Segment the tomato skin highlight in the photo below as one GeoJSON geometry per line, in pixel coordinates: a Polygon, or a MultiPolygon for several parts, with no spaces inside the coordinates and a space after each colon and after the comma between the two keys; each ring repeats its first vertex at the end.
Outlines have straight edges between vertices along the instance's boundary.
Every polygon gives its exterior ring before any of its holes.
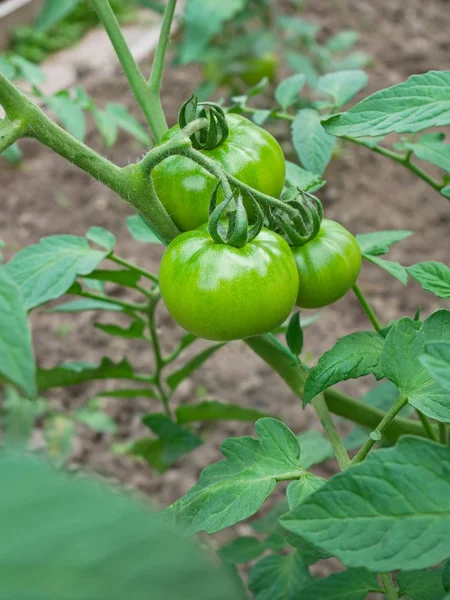
{"type": "Polygon", "coordinates": [[[337,222],[328,219],[324,219],[319,233],[316,237],[302,246],[291,247],[299,274],[299,290],[296,305],[303,308],[320,308],[336,301],[342,297],[352,288],[358,277],[362,263],[362,258],[359,244],[353,235],[337,222]]]}
{"type": "MultiPolygon", "coordinates": [[[[215,160],[229,173],[257,190],[273,197],[279,198],[283,187],[285,176],[285,161],[283,153],[278,143],[270,133],[240,115],[230,114],[227,118],[231,133],[225,142],[212,150],[201,150],[205,155],[215,160]]],[[[152,178],[158,197],[181,232],[194,229],[207,222],[210,199],[216,183],[216,178],[190,159],[182,156],[171,156],[153,169],[152,178]]],[[[163,142],[171,138],[179,132],[179,127],[175,126],[164,137],[163,142]]],[[[219,202],[223,197],[219,191],[219,202]]]]}
{"type": "Polygon", "coordinates": [[[168,310],[177,323],[186,330],[202,338],[218,341],[229,341],[266,333],[279,326],[289,315],[295,303],[298,291],[298,273],[290,247],[278,234],[265,229],[251,242],[242,248],[216,243],[210,238],[206,224],[198,229],[182,234],[173,240],[166,250],[160,265],[159,280],[162,298],[168,310]]]}

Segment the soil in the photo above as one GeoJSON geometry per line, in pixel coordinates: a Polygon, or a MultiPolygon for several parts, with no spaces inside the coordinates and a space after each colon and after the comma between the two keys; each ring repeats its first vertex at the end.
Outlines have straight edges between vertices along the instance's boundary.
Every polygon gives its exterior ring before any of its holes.
{"type": "MultiPolygon", "coordinates": [[[[133,210],[110,191],[35,142],[27,141],[22,144],[26,159],[20,170],[2,163],[0,170],[2,209],[0,236],[6,243],[5,257],[45,236],[61,233],[84,235],[90,226],[103,226],[117,235],[117,254],[156,273],[162,252],[161,246],[139,244],[129,236],[124,219],[133,210]]],[[[416,234],[392,249],[389,258],[406,265],[425,260],[448,261],[450,246],[450,206],[445,200],[407,170],[363,148],[353,146],[344,148],[340,157],[332,162],[326,174],[328,185],[320,191],[327,217],[339,220],[354,233],[393,229],[412,229],[416,234]]],[[[307,3],[303,17],[322,26],[324,33],[331,35],[342,29],[354,28],[361,32],[360,48],[374,56],[374,65],[369,74],[370,82],[365,94],[402,81],[412,74],[434,69],[448,70],[450,51],[450,14],[448,0],[380,0],[373,2],[366,0],[317,0],[307,3]]],[[[71,463],[122,482],[146,494],[161,505],[172,502],[191,487],[204,467],[220,458],[219,444],[228,437],[253,433],[253,425],[228,423],[202,430],[207,442],[179,462],[161,477],[147,466],[130,458],[115,456],[110,450],[112,442],[126,441],[148,434],[140,421],[145,412],[160,410],[150,399],[107,401],[107,411],[117,422],[120,430],[116,436],[95,434],[79,427],[71,463]]],[[[179,387],[174,403],[193,403],[204,388],[213,397],[261,409],[278,416],[297,433],[312,428],[320,428],[311,409],[302,410],[299,402],[280,379],[241,343],[231,343],[179,387]]],[[[51,315],[39,309],[32,314],[34,344],[39,363],[46,367],[70,360],[99,361],[105,355],[117,360],[126,354],[137,370],[146,370],[151,359],[146,345],[139,342],[109,337],[92,326],[97,321],[112,322],[111,315],[99,316],[91,312],[73,315],[51,315]]],[[[420,305],[424,317],[445,304],[411,281],[406,287],[375,266],[365,265],[359,283],[384,322],[403,315],[413,315],[420,305]]],[[[369,329],[370,325],[354,297],[350,293],[345,299],[321,311],[321,318],[306,330],[306,347],[312,360],[332,346],[338,337],[359,329],[369,329]]],[[[163,103],[171,124],[175,121],[179,105],[200,81],[201,75],[197,67],[179,68],[172,66],[165,75],[163,103]]],[[[138,114],[124,78],[118,76],[93,86],[89,90],[98,105],[111,101],[124,103],[138,114]]],[[[113,149],[106,151],[94,130],[89,136],[89,143],[122,166],[133,161],[144,151],[124,134],[113,149]]],[[[72,410],[82,405],[106,384],[94,383],[49,393],[56,406],[72,410]]],[[[161,306],[158,314],[164,349],[169,351],[182,334],[161,306]]],[[[360,397],[374,382],[364,379],[343,385],[342,389],[360,397]]],[[[278,122],[272,128],[290,152],[288,130],[278,122]]],[[[319,469],[325,475],[337,471],[333,460],[319,469]]],[[[248,532],[248,525],[241,525],[239,531],[248,532]]]]}

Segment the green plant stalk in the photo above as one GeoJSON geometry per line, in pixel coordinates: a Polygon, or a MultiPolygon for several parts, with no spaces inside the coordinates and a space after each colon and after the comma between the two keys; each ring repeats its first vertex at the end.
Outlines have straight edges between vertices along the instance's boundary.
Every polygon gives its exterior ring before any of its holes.
{"type": "Polygon", "coordinates": [[[376,442],[382,439],[384,433],[389,426],[403,407],[407,404],[408,400],[406,396],[400,396],[399,398],[385,415],[379,424],[371,434],[371,436],[364,444],[351,462],[352,465],[362,462],[370,451],[376,442]]]}
{"type": "Polygon", "coordinates": [[[21,120],[10,121],[6,118],[0,121],[0,126],[4,126],[0,130],[0,154],[17,141],[23,135],[24,129],[23,124],[21,120]]]}
{"type": "Polygon", "coordinates": [[[107,258],[112,261],[129,269],[137,272],[143,276],[149,279],[153,282],[158,284],[158,280],[157,276],[148,271],[121,258],[112,253],[107,258]]]}
{"type": "Polygon", "coordinates": [[[313,399],[311,403],[314,408],[329,441],[333,449],[334,454],[341,470],[345,470],[350,465],[350,459],[347,451],[331,417],[328,407],[322,395],[320,395],[313,399]]]}
{"type": "Polygon", "coordinates": [[[155,359],[155,366],[154,381],[160,395],[160,398],[164,407],[164,411],[169,419],[172,419],[172,414],[169,403],[169,399],[163,387],[161,374],[165,364],[164,359],[162,355],[159,337],[156,326],[155,315],[159,295],[155,295],[149,302],[147,307],[148,313],[148,323],[155,359]]]}
{"type": "Polygon", "coordinates": [[[447,424],[445,423],[441,423],[440,421],[439,426],[439,439],[441,443],[447,445],[448,443],[448,431],[447,424]]]}
{"type": "Polygon", "coordinates": [[[91,299],[98,300],[119,306],[127,310],[144,312],[146,308],[146,304],[140,304],[127,302],[102,294],[83,291],[82,292],[78,292],[73,295],[91,299]]]}
{"type": "Polygon", "coordinates": [[[160,35],[158,44],[153,61],[152,69],[148,85],[150,93],[150,104],[152,111],[159,114],[159,119],[164,121],[166,132],[168,128],[164,112],[162,107],[160,93],[164,66],[164,62],[168,43],[177,0],[168,0],[164,13],[160,35]]]}
{"type": "Polygon", "coordinates": [[[379,574],[379,578],[383,586],[386,597],[389,600],[398,600],[399,596],[398,595],[398,591],[395,585],[391,574],[379,574]]]}
{"type": "Polygon", "coordinates": [[[421,422],[426,433],[429,438],[435,441],[438,441],[438,436],[432,426],[429,420],[420,410],[416,409],[416,412],[421,422]]]}
{"type": "Polygon", "coordinates": [[[161,140],[164,134],[167,130],[167,124],[160,104],[156,106],[150,95],[146,80],[142,74],[133,57],[114,13],[110,5],[108,0],[92,0],[95,9],[109,37],[135,97],[141,108],[145,116],[157,143],[161,140]]]}
{"type": "Polygon", "coordinates": [[[358,285],[355,283],[352,289],[359,302],[367,316],[371,322],[374,328],[378,333],[382,330],[382,326],[378,320],[373,310],[370,306],[367,300],[358,285]]]}

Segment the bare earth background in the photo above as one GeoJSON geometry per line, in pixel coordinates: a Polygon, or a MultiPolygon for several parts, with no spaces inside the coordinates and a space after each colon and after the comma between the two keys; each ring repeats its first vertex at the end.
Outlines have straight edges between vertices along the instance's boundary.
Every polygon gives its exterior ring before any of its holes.
{"type": "MultiPolygon", "coordinates": [[[[3,163],[0,167],[1,213],[0,238],[5,241],[7,258],[23,246],[35,243],[43,236],[61,233],[84,234],[91,225],[103,226],[116,234],[118,255],[156,272],[163,248],[158,246],[140,244],[129,237],[124,218],[133,211],[115,195],[46,149],[31,141],[22,144],[27,159],[20,171],[3,163]]],[[[423,260],[448,261],[450,246],[450,204],[408,171],[365,149],[351,146],[331,164],[326,174],[328,184],[320,193],[327,217],[339,220],[354,233],[390,229],[413,229],[416,234],[393,249],[388,258],[407,265],[423,260]]],[[[450,3],[446,0],[333,0],[317,0],[308,3],[304,17],[322,26],[326,34],[331,35],[342,29],[353,28],[361,32],[360,48],[374,55],[374,66],[369,72],[370,84],[365,94],[405,80],[409,75],[435,69],[448,70],[450,63],[450,3]]],[[[143,414],[160,408],[150,400],[108,400],[108,411],[117,421],[121,431],[114,437],[94,434],[80,427],[73,455],[73,463],[124,483],[149,495],[153,500],[166,504],[175,500],[195,482],[201,469],[220,458],[219,445],[226,437],[253,433],[253,425],[223,424],[202,431],[207,441],[161,477],[144,464],[128,458],[114,456],[110,450],[112,442],[127,441],[148,433],[139,421],[143,414]]],[[[259,408],[278,416],[297,433],[318,425],[312,410],[302,411],[300,404],[280,379],[241,343],[232,343],[222,350],[190,379],[181,385],[175,403],[195,402],[198,385],[206,388],[211,397],[259,408]]],[[[145,344],[110,337],[92,327],[96,321],[112,322],[111,315],[100,317],[92,312],[76,315],[49,315],[39,309],[32,316],[35,349],[40,365],[47,367],[69,360],[99,361],[103,355],[118,360],[126,354],[137,370],[147,368],[152,359],[145,344]],[[58,335],[66,325],[70,328],[65,336],[58,335]]],[[[412,316],[420,304],[425,317],[444,304],[424,292],[412,280],[406,287],[376,267],[366,263],[359,282],[384,322],[405,314],[412,316]]],[[[353,296],[349,296],[323,311],[320,320],[306,330],[306,348],[313,358],[332,346],[338,337],[370,326],[353,296]]],[[[170,67],[165,74],[163,104],[173,125],[180,104],[200,81],[200,72],[194,67],[181,69],[170,67]]],[[[89,91],[100,106],[109,101],[126,103],[139,115],[123,76],[107,79],[89,91]]],[[[49,393],[56,406],[72,409],[80,406],[106,385],[95,383],[49,393]]],[[[111,160],[123,165],[135,160],[143,150],[124,135],[110,153],[111,160]]],[[[172,348],[181,333],[161,306],[158,313],[164,349],[172,348]]],[[[373,382],[360,380],[346,385],[342,388],[360,397],[373,382]]],[[[284,124],[276,123],[272,129],[290,153],[288,130],[284,124]]],[[[97,134],[93,132],[88,139],[92,146],[106,153],[97,134]]],[[[331,460],[319,470],[326,475],[337,469],[331,460]]]]}

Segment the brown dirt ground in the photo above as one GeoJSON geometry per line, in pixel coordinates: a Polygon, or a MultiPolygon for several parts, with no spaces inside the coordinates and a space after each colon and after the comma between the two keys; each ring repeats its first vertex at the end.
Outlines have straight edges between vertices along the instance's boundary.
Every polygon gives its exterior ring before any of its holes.
{"type": "MultiPolygon", "coordinates": [[[[162,247],[139,244],[130,238],[125,225],[125,217],[133,211],[110,191],[36,143],[27,141],[23,146],[27,160],[21,170],[2,164],[0,170],[1,207],[0,236],[6,243],[6,256],[44,236],[60,233],[83,234],[93,225],[106,227],[116,235],[118,254],[156,272],[162,252],[162,247]]],[[[354,233],[388,229],[413,229],[416,234],[393,249],[389,258],[406,265],[423,260],[448,261],[450,246],[449,235],[450,207],[446,201],[408,171],[365,149],[350,146],[331,165],[326,175],[328,184],[320,193],[328,217],[338,219],[354,233]]],[[[449,69],[450,3],[446,0],[376,0],[316,0],[307,4],[305,17],[323,26],[325,32],[330,35],[344,28],[355,28],[362,33],[360,47],[375,56],[367,93],[404,80],[410,75],[432,69],[449,69]]],[[[241,343],[231,343],[180,387],[175,402],[195,402],[196,388],[201,385],[213,397],[256,407],[277,415],[297,433],[318,425],[311,410],[302,411],[299,402],[279,379],[241,343]]],[[[186,457],[162,476],[132,459],[114,456],[110,450],[112,438],[79,429],[72,461],[94,471],[121,481],[164,504],[174,501],[195,482],[201,469],[220,457],[219,445],[226,437],[251,433],[252,425],[229,423],[209,429],[206,443],[186,457]]],[[[137,369],[145,369],[151,358],[145,345],[139,342],[110,338],[92,327],[99,317],[92,312],[76,315],[49,315],[39,309],[32,317],[36,353],[40,364],[47,367],[66,360],[86,360],[97,362],[105,355],[118,359],[126,354],[137,369]],[[65,323],[70,327],[68,335],[58,337],[57,333],[65,323]]],[[[365,265],[361,277],[361,285],[384,322],[404,314],[413,315],[420,304],[425,316],[444,304],[411,282],[405,287],[375,266],[365,265]]],[[[338,337],[369,325],[357,302],[350,296],[323,310],[321,319],[306,331],[306,349],[316,357],[332,346],[338,337]]],[[[146,434],[139,420],[146,412],[159,409],[150,401],[142,399],[135,401],[108,401],[108,411],[117,421],[121,430],[113,441],[124,441],[146,434]]],[[[183,69],[170,67],[165,75],[163,103],[171,122],[175,120],[178,107],[198,82],[200,75],[196,68],[183,69]]],[[[100,106],[107,101],[123,102],[132,107],[134,103],[123,77],[119,76],[88,89],[100,106]]],[[[88,384],[50,393],[56,406],[79,407],[106,385],[88,384]]],[[[134,161],[142,150],[124,135],[109,153],[111,159],[122,165],[134,161]]],[[[159,314],[159,324],[165,349],[172,348],[181,333],[161,307],[159,314]]],[[[360,396],[372,382],[361,380],[343,386],[344,390],[360,396]]],[[[91,145],[105,152],[95,131],[88,137],[91,145]]],[[[289,140],[283,123],[273,128],[282,139],[289,140]]],[[[320,472],[331,473],[337,468],[331,460],[320,472]]],[[[112,321],[108,315],[99,320],[112,321]]]]}

